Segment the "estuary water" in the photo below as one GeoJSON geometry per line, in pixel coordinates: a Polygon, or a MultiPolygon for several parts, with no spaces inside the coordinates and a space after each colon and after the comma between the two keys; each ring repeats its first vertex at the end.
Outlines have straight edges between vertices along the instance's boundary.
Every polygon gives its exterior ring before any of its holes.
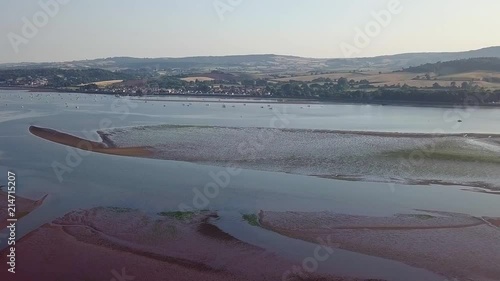
{"type": "MultiPolygon", "coordinates": [[[[86,94],[43,93],[9,90],[0,92],[0,184],[6,184],[7,170],[16,172],[18,180],[17,195],[35,199],[48,195],[44,205],[18,222],[18,239],[41,226],[73,210],[105,206],[136,208],[153,214],[165,211],[176,211],[181,206],[197,206],[219,211],[221,219],[217,224],[225,231],[244,241],[284,256],[294,253],[290,258],[299,261],[312,254],[314,248],[312,244],[283,237],[242,223],[239,214],[255,213],[261,210],[274,211],[331,211],[344,214],[375,216],[383,216],[427,210],[460,213],[476,216],[500,217],[500,196],[466,191],[463,187],[445,186],[413,186],[331,180],[290,174],[244,170],[233,175],[226,168],[182,162],[133,158],[82,152],[40,139],[30,134],[28,128],[33,125],[55,129],[85,138],[99,138],[95,131],[104,129],[165,124],[242,127],[274,127],[277,117],[286,128],[365,131],[433,133],[437,131],[448,133],[474,133],[499,134],[500,109],[484,108],[465,109],[362,105],[251,103],[236,100],[232,104],[226,100],[173,98],[167,101],[138,100],[86,94]],[[224,182],[214,198],[199,198],[199,191],[219,180],[224,182]],[[66,167],[64,173],[56,172],[54,167],[66,167]]],[[[397,262],[341,251],[330,264],[324,265],[321,270],[368,276],[390,280],[444,280],[444,278],[424,270],[416,269],[397,262]]]]}

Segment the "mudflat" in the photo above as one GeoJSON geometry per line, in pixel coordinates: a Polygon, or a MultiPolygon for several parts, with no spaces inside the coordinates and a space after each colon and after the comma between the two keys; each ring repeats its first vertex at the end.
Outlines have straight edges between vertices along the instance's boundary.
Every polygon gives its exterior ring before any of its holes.
{"type": "Polygon", "coordinates": [[[65,133],[51,129],[33,126],[29,128],[30,133],[46,140],[65,145],[84,150],[89,151],[106,154],[126,156],[146,157],[151,155],[151,151],[146,147],[115,147],[111,145],[107,144],[103,142],[96,142],[84,139],[65,133]]]}
{"type": "Polygon", "coordinates": [[[411,214],[401,214],[390,217],[368,217],[338,214],[327,212],[313,213],[291,212],[268,212],[262,211],[259,215],[259,223],[262,227],[289,237],[317,243],[319,237],[330,246],[352,251],[399,261],[412,266],[426,269],[447,277],[451,280],[475,280],[479,281],[500,280],[500,269],[498,265],[500,261],[500,246],[497,242],[500,238],[500,230],[498,226],[499,218],[479,218],[461,214],[426,211],[422,211],[411,214]]]}
{"type": "Polygon", "coordinates": [[[140,144],[152,147],[153,154],[148,157],[159,159],[190,162],[220,166],[235,166],[249,169],[297,174],[343,180],[366,181],[424,185],[438,184],[445,185],[458,185],[482,188],[489,190],[500,190],[500,176],[498,172],[500,165],[500,135],[474,134],[437,134],[343,131],[292,129],[251,128],[158,125],[152,126],[113,129],[101,132],[101,136],[108,139],[120,147],[128,147],[140,144]]]}
{"type": "MultiPolygon", "coordinates": [[[[16,254],[23,257],[22,265],[16,271],[16,280],[112,280],[117,274],[128,280],[187,280],[202,280],[221,281],[231,280],[266,281],[283,280],[283,275],[295,265],[291,262],[259,248],[240,241],[223,232],[208,221],[217,218],[217,214],[212,212],[182,213],[163,213],[152,216],[137,210],[101,207],[89,210],[74,211],[34,231],[17,242],[16,254]]],[[[361,281],[356,279],[313,274],[300,276],[288,276],[286,280],[361,281]]],[[[11,280],[8,274],[0,271],[1,280],[11,280]]],[[[0,262],[6,262],[6,256],[2,253],[0,262]]]]}

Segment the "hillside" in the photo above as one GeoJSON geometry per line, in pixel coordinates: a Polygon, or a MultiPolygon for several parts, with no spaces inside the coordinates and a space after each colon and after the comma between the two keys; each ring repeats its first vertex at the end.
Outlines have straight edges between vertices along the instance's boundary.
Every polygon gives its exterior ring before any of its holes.
{"type": "Polygon", "coordinates": [[[429,63],[436,63],[442,61],[449,61],[476,58],[493,57],[500,58],[500,47],[490,47],[476,50],[461,52],[446,52],[414,53],[410,53],[375,57],[371,58],[337,59],[332,59],[327,62],[329,66],[341,66],[347,69],[363,68],[366,69],[374,69],[378,68],[390,70],[399,70],[403,68],[407,68],[421,65],[429,63]]]}
{"type": "Polygon", "coordinates": [[[491,57],[500,58],[500,47],[491,47],[477,50],[462,52],[438,53],[413,53],[365,58],[345,59],[347,58],[327,59],[307,58],[267,54],[259,55],[211,56],[178,58],[143,58],[121,57],[54,63],[34,63],[0,64],[0,69],[27,68],[51,68],[80,69],[97,68],[109,70],[120,70],[127,69],[136,70],[140,69],[161,70],[174,70],[179,73],[194,72],[204,72],[217,69],[229,72],[243,72],[271,74],[276,73],[294,73],[362,70],[367,71],[393,71],[429,63],[432,64],[441,61],[448,61],[474,58],[491,57]]]}
{"type": "Polygon", "coordinates": [[[217,69],[226,71],[257,72],[283,72],[300,69],[306,71],[323,68],[326,66],[324,59],[313,59],[289,56],[269,55],[240,55],[236,56],[215,56],[176,58],[143,58],[121,57],[57,63],[36,63],[6,64],[0,65],[0,69],[29,68],[55,68],[76,69],[99,68],[109,70],[120,70],[129,69],[136,70],[140,69],[159,70],[175,70],[180,73],[185,72],[203,72],[217,69]]]}
{"type": "Polygon", "coordinates": [[[500,72],[500,58],[493,57],[489,58],[485,57],[486,58],[475,58],[442,62],[432,63],[428,63],[420,66],[404,69],[405,72],[418,73],[434,73],[439,76],[450,75],[454,74],[472,72],[479,71],[483,71],[500,72]]]}
{"type": "Polygon", "coordinates": [[[132,79],[135,77],[127,73],[119,72],[113,72],[101,69],[86,69],[82,70],[74,69],[43,68],[41,69],[22,69],[0,70],[0,85],[6,85],[13,86],[17,85],[37,87],[66,87],[103,81],[119,81],[132,79]]]}

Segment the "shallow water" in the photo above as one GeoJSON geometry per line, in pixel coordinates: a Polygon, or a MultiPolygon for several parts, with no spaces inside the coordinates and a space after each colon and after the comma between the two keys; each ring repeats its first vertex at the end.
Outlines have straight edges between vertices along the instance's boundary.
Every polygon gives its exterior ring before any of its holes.
{"type": "MultiPolygon", "coordinates": [[[[475,216],[500,217],[500,196],[464,191],[459,187],[390,185],[382,183],[348,182],[279,173],[244,170],[228,178],[226,187],[220,187],[217,196],[200,200],[196,194],[215,181],[213,174],[228,173],[226,168],[181,162],[131,158],[87,153],[82,156],[72,149],[37,138],[29,134],[28,127],[34,125],[56,129],[87,138],[97,138],[96,130],[118,127],[152,125],[159,124],[258,127],[270,127],[274,112],[255,104],[236,104],[236,108],[200,104],[187,107],[178,102],[116,102],[117,98],[108,96],[48,93],[32,93],[17,91],[0,91],[0,150],[0,175],[6,175],[8,170],[16,171],[18,178],[18,195],[37,199],[46,194],[50,194],[43,206],[18,222],[18,238],[51,221],[75,209],[108,206],[137,208],[153,213],[179,209],[180,204],[221,211],[221,225],[238,213],[252,213],[260,210],[279,211],[332,211],[345,214],[383,216],[399,213],[416,213],[415,209],[419,209],[463,213],[475,216]],[[58,178],[52,167],[54,163],[65,165],[71,169],[58,178]],[[124,115],[126,107],[130,112],[124,115]]],[[[438,127],[448,128],[448,132],[497,133],[500,109],[477,109],[460,128],[453,128],[457,125],[441,118],[447,109],[352,105],[313,105],[309,107],[302,105],[275,105],[276,109],[289,112],[287,128],[417,132],[431,132],[438,127]]],[[[400,266],[391,280],[405,280],[415,269],[400,266]]],[[[224,227],[231,234],[246,240],[241,234],[241,224],[224,227]]],[[[352,263],[353,271],[363,272],[364,265],[352,263]]],[[[272,251],[280,251],[264,241],[262,245],[272,251]]],[[[369,269],[384,274],[383,267],[369,269]]],[[[288,245],[288,239],[280,236],[279,240],[288,245]]],[[[0,184],[5,184],[6,177],[1,176],[0,184]]],[[[393,266],[395,262],[387,261],[387,266],[393,266]]]]}
{"type": "MultiPolygon", "coordinates": [[[[389,281],[405,280],[408,281],[443,281],[445,278],[422,269],[414,268],[403,263],[351,252],[340,249],[332,249],[333,253],[324,261],[318,261],[318,273],[334,274],[338,276],[356,276],[360,278],[372,279],[376,278],[389,281]]],[[[285,237],[278,234],[256,227],[251,226],[241,221],[241,217],[236,213],[221,213],[222,218],[214,223],[221,229],[229,233],[238,239],[259,247],[267,249],[272,252],[285,257],[293,261],[295,266],[302,267],[305,259],[314,257],[314,252],[319,245],[299,240],[285,237]]]]}

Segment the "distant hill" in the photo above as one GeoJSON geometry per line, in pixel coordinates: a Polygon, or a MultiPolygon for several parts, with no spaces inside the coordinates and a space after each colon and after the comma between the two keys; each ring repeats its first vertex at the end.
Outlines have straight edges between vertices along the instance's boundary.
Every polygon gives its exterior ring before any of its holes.
{"type": "Polygon", "coordinates": [[[257,55],[213,56],[177,58],[142,58],[122,57],[54,63],[34,63],[0,64],[0,69],[27,68],[48,68],[81,69],[97,68],[109,70],[120,70],[127,69],[136,70],[140,69],[169,70],[175,69],[181,72],[208,72],[212,70],[219,70],[231,72],[280,73],[296,73],[314,71],[376,70],[385,71],[393,71],[441,61],[449,61],[474,58],[491,57],[500,58],[500,47],[492,47],[473,51],[442,53],[413,53],[365,58],[348,59],[344,58],[332,59],[319,59],[267,54],[257,55]]]}
{"type": "Polygon", "coordinates": [[[0,64],[0,69],[29,68],[51,68],[78,69],[97,68],[109,70],[122,70],[126,69],[137,70],[141,69],[158,70],[176,70],[181,73],[186,72],[190,73],[197,72],[203,73],[215,70],[220,70],[226,72],[245,72],[268,73],[275,73],[303,71],[309,71],[326,68],[325,59],[313,59],[289,56],[271,55],[239,55],[235,56],[216,56],[176,58],[145,58],[117,57],[101,59],[78,61],[55,63],[38,63],[0,64]]]}
{"type": "Polygon", "coordinates": [[[328,60],[327,64],[330,66],[343,67],[348,69],[361,68],[369,68],[373,69],[380,68],[384,68],[392,70],[398,70],[415,66],[418,66],[429,63],[436,63],[442,61],[449,61],[474,58],[495,57],[500,59],[500,46],[498,47],[492,47],[463,52],[450,52],[428,53],[410,53],[368,58],[342,59],[334,59],[328,60]]]}
{"type": "Polygon", "coordinates": [[[12,69],[0,70],[0,85],[25,85],[31,83],[38,84],[35,86],[60,87],[66,87],[103,81],[118,80],[126,80],[133,79],[135,76],[122,72],[113,72],[102,69],[70,69],[48,68],[42,68],[38,69],[12,69]]]}
{"type": "Polygon", "coordinates": [[[260,65],[265,65],[275,60],[275,55],[242,55],[241,56],[197,57],[175,58],[142,58],[118,57],[103,59],[99,59],[87,61],[80,61],[72,62],[72,64],[84,66],[91,66],[95,65],[110,66],[120,68],[155,68],[159,69],[180,68],[214,67],[223,66],[229,67],[260,65]]]}
{"type": "Polygon", "coordinates": [[[404,70],[405,72],[420,73],[434,73],[440,76],[478,71],[483,71],[500,72],[500,58],[494,57],[490,57],[488,58],[476,58],[457,60],[444,62],[430,63],[415,67],[410,67],[404,70]]]}

